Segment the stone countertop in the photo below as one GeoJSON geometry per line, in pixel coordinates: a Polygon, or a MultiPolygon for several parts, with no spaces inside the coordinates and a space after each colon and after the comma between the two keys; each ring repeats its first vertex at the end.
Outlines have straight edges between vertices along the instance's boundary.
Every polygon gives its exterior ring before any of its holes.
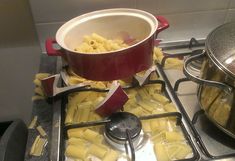
{"type": "MultiPolygon", "coordinates": [[[[47,134],[46,138],[48,139],[48,142],[45,148],[44,147],[43,155],[39,157],[31,156],[29,155],[31,147],[35,139],[39,134],[37,130],[35,129],[28,129],[28,139],[26,147],[25,156],[25,161],[49,161],[50,159],[50,152],[51,144],[52,130],[53,110],[53,105],[47,100],[38,100],[33,102],[32,117],[33,118],[34,116],[38,116],[38,118],[37,125],[41,125],[47,134]]],[[[45,54],[41,54],[41,59],[39,72],[44,72],[54,74],[56,73],[57,61],[57,57],[49,57],[45,54]]]]}

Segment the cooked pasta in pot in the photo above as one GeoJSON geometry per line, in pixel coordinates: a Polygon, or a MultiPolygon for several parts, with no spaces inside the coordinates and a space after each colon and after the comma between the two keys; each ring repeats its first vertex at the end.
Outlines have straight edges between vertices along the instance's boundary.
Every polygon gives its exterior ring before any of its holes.
{"type": "Polygon", "coordinates": [[[89,36],[88,35],[84,36],[82,44],[78,45],[74,50],[81,53],[98,53],[96,54],[101,53],[107,52],[114,51],[124,48],[128,47],[128,45],[124,43],[124,41],[120,39],[115,39],[113,40],[107,39],[95,33],[94,33],[89,36]]]}

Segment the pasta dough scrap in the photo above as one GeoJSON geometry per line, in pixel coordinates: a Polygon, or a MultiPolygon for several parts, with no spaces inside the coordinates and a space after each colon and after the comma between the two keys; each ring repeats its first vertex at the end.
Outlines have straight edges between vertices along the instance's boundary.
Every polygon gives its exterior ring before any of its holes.
{"type": "Polygon", "coordinates": [[[45,137],[47,135],[45,131],[42,127],[43,126],[38,125],[40,126],[37,126],[36,128],[42,137],[45,137]]]}
{"type": "Polygon", "coordinates": [[[89,148],[89,153],[100,158],[101,159],[104,157],[107,152],[107,148],[105,148],[105,147],[94,144],[92,144],[89,148]]]}
{"type": "Polygon", "coordinates": [[[77,146],[73,145],[68,145],[66,149],[65,154],[66,156],[74,158],[79,159],[85,160],[87,156],[88,149],[82,146],[76,145],[77,146]]]}
{"type": "Polygon", "coordinates": [[[105,158],[104,156],[103,161],[116,161],[118,157],[118,155],[119,155],[117,151],[111,150],[110,151],[109,150],[107,154],[106,152],[105,158]]]}
{"type": "Polygon", "coordinates": [[[154,150],[158,161],[170,161],[170,159],[167,154],[167,152],[163,144],[155,144],[154,146],[154,150]]]}
{"type": "Polygon", "coordinates": [[[76,138],[72,137],[71,139],[70,137],[67,143],[70,145],[78,145],[83,146],[83,147],[87,145],[87,141],[85,141],[85,140],[80,138],[76,138]]]}
{"type": "Polygon", "coordinates": [[[38,116],[34,116],[34,117],[29,126],[28,125],[28,129],[34,129],[35,126],[37,122],[38,116]]]}
{"type": "Polygon", "coordinates": [[[39,134],[35,139],[30,151],[30,155],[37,156],[41,156],[44,148],[45,147],[47,143],[47,139],[41,138],[39,134]]]}
{"type": "Polygon", "coordinates": [[[91,142],[95,143],[97,138],[98,138],[100,134],[92,130],[88,129],[87,128],[84,132],[83,137],[87,140],[91,142]]]}
{"type": "Polygon", "coordinates": [[[77,128],[79,129],[69,129],[67,132],[69,138],[75,137],[78,138],[83,138],[84,129],[77,128]]]}

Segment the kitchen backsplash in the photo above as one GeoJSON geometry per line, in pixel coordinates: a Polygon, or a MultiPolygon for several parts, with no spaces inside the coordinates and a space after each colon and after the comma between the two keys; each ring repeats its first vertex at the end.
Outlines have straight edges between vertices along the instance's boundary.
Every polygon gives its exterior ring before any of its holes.
{"type": "Polygon", "coordinates": [[[72,18],[85,13],[96,10],[108,8],[116,8],[120,7],[131,8],[136,8],[144,10],[152,13],[155,15],[162,15],[166,17],[170,24],[170,28],[159,34],[159,38],[165,42],[184,41],[194,37],[198,39],[205,39],[208,33],[218,26],[226,22],[235,21],[235,0],[127,0],[71,0],[30,0],[31,7],[35,23],[43,51],[44,51],[44,43],[46,38],[50,37],[54,37],[57,30],[61,25],[72,18]]]}

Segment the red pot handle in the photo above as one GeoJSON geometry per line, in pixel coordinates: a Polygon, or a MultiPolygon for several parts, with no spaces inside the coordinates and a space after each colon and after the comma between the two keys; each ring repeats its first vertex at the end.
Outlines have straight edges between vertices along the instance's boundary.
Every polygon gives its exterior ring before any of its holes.
{"type": "Polygon", "coordinates": [[[166,29],[169,27],[169,24],[167,20],[162,16],[155,16],[159,23],[156,33],[157,34],[166,29]]]}
{"type": "Polygon", "coordinates": [[[57,43],[55,39],[53,38],[48,38],[45,43],[46,51],[48,56],[60,56],[65,55],[60,51],[62,50],[58,50],[53,48],[53,44],[56,44],[57,43]]]}

